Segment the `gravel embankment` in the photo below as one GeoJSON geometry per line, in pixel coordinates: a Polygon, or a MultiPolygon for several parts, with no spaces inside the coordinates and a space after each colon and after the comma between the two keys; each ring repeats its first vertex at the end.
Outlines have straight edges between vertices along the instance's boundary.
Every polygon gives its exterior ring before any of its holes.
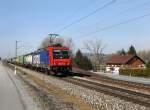
{"type": "Polygon", "coordinates": [[[93,90],[89,90],[89,89],[78,86],[64,81],[61,81],[57,79],[53,78],[48,78],[50,79],[46,79],[45,81],[59,87],[64,90],[71,95],[79,96],[80,97],[85,101],[91,105],[95,107],[93,108],[108,110],[150,110],[150,108],[147,108],[143,106],[136,104],[134,104],[130,102],[125,101],[115,97],[103,94],[104,93],[97,92],[93,90]]]}
{"type": "Polygon", "coordinates": [[[47,83],[49,83],[62,89],[63,90],[65,90],[68,94],[73,95],[74,95],[81,98],[81,99],[85,101],[95,108],[97,109],[95,110],[150,110],[150,108],[148,108],[144,106],[132,103],[133,102],[128,102],[124,100],[120,99],[116,97],[111,96],[103,94],[104,93],[96,92],[96,91],[81,87],[77,85],[74,85],[74,84],[63,81],[56,78],[51,77],[41,74],[40,74],[36,72],[32,72],[29,70],[25,71],[43,80],[47,83]]]}

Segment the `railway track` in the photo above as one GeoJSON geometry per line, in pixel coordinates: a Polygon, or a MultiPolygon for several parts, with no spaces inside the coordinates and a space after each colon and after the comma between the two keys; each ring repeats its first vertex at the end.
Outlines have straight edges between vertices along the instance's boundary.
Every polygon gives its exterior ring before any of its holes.
{"type": "Polygon", "coordinates": [[[150,95],[150,85],[146,84],[139,83],[137,82],[133,82],[121,80],[115,79],[100,75],[94,74],[90,72],[88,72],[81,70],[79,70],[74,72],[78,72],[84,74],[84,76],[85,78],[100,82],[101,84],[105,84],[110,85],[116,87],[127,89],[137,92],[144,93],[150,95]]]}
{"type": "Polygon", "coordinates": [[[134,103],[149,107],[150,107],[150,95],[141,93],[135,92],[128,90],[115,87],[107,85],[101,84],[94,82],[86,80],[79,79],[69,78],[62,78],[62,80],[75,84],[80,86],[85,87],[89,89],[94,90],[98,92],[101,92],[105,94],[117,97],[121,99],[128,100],[126,101],[134,102],[134,103]]]}
{"type": "Polygon", "coordinates": [[[129,85],[130,84],[131,85],[141,87],[139,86],[144,87],[150,88],[150,85],[148,84],[144,84],[136,82],[133,82],[116,79],[113,79],[109,77],[100,75],[90,72],[79,69],[74,68],[73,71],[74,73],[78,73],[82,74],[82,76],[93,78],[93,79],[98,80],[108,81],[112,82],[113,81],[115,83],[128,84],[129,85]]]}
{"type": "MultiPolygon", "coordinates": [[[[85,77],[82,77],[88,80],[73,78],[72,75],[67,77],[54,77],[57,78],[60,80],[63,80],[74,84],[77,85],[93,90],[98,91],[96,92],[101,92],[105,94],[120,98],[121,99],[122,99],[139,104],[143,106],[150,107],[150,87],[146,85],[142,84],[135,83],[124,81],[112,79],[105,77],[98,77],[93,75],[92,77],[91,73],[89,76],[89,73],[83,73],[87,75],[81,75],[85,77]],[[93,81],[89,81],[89,79],[91,80],[93,81]],[[102,83],[97,83],[100,82],[102,83]],[[114,86],[117,85],[119,86],[114,86]],[[127,87],[128,89],[125,88],[127,87]],[[130,87],[130,91],[129,89],[130,87]],[[143,88],[143,92],[142,90],[143,88]],[[95,82],[96,81],[98,82],[95,82]]],[[[31,71],[33,71],[32,69],[31,71]]]]}

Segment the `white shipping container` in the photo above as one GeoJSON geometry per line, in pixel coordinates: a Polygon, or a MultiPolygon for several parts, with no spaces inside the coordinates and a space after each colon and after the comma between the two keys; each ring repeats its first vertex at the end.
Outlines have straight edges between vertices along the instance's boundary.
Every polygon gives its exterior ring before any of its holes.
{"type": "Polygon", "coordinates": [[[37,66],[39,66],[40,62],[40,55],[34,55],[33,58],[33,64],[37,66]]]}
{"type": "Polygon", "coordinates": [[[28,55],[26,58],[26,62],[29,64],[32,64],[32,55],[28,55]]]}

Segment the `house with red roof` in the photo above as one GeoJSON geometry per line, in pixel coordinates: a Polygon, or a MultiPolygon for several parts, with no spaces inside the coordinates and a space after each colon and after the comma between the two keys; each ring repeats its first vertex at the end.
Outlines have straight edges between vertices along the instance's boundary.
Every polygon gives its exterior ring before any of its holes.
{"type": "Polygon", "coordinates": [[[111,57],[107,60],[106,65],[107,65],[106,68],[106,72],[112,72],[119,73],[119,69],[122,68],[143,68],[145,63],[139,56],[135,55],[115,55],[111,57]]]}

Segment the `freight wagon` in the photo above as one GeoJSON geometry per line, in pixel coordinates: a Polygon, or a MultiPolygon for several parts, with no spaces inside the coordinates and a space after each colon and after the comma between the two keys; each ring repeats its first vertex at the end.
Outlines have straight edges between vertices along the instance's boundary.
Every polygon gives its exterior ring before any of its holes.
{"type": "Polygon", "coordinates": [[[60,46],[49,46],[49,47],[41,49],[38,50],[32,53],[24,55],[18,56],[17,58],[13,58],[12,61],[12,63],[15,63],[22,66],[26,66],[24,67],[35,69],[39,71],[44,71],[48,72],[53,71],[55,73],[64,72],[62,73],[67,73],[71,71],[72,69],[72,60],[69,50],[69,48],[60,46]]]}
{"type": "Polygon", "coordinates": [[[31,52],[30,54],[28,54],[24,55],[24,65],[27,67],[31,67],[32,65],[32,56],[33,56],[31,52]]]}
{"type": "Polygon", "coordinates": [[[39,50],[33,53],[32,56],[32,66],[35,68],[42,70],[48,70],[49,68],[49,54],[47,50],[45,49],[39,49],[39,50]]]}
{"type": "Polygon", "coordinates": [[[22,54],[20,57],[19,55],[16,59],[15,57],[15,63],[20,64],[18,65],[23,65],[24,63],[24,56],[22,54]]]}

